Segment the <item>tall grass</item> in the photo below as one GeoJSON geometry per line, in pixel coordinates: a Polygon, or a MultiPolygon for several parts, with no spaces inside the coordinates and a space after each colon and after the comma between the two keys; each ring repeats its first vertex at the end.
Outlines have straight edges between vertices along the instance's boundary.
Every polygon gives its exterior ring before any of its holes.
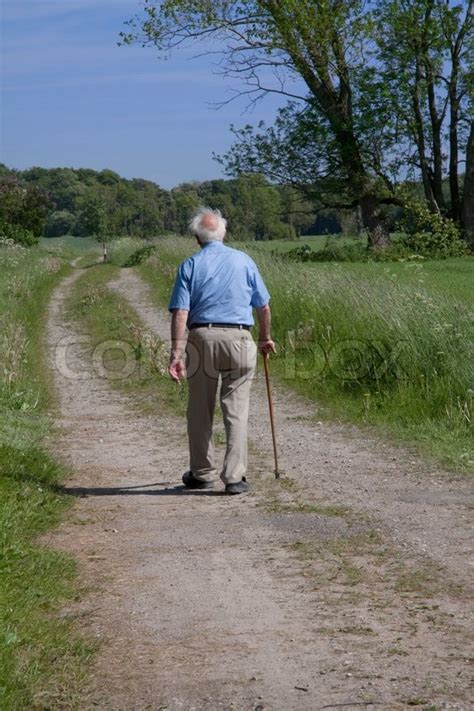
{"type": "Polygon", "coordinates": [[[47,410],[53,403],[45,373],[42,340],[45,309],[52,289],[67,270],[67,263],[61,256],[48,254],[40,248],[25,249],[0,244],[0,709],[69,707],[73,702],[72,697],[83,666],[79,663],[90,651],[72,632],[69,623],[52,614],[64,600],[76,595],[74,563],[67,555],[35,545],[35,537],[56,523],[67,505],[65,499],[58,494],[55,486],[64,474],[59,466],[44,450],[44,437],[52,430],[47,410]]]}
{"type": "MultiPolygon", "coordinates": [[[[325,415],[380,426],[382,432],[392,433],[418,445],[447,464],[461,470],[472,470],[474,459],[472,448],[472,418],[474,363],[472,356],[473,324],[468,295],[447,287],[436,263],[426,262],[415,269],[409,264],[299,264],[250,248],[250,252],[257,262],[272,296],[273,330],[279,353],[273,364],[281,378],[288,386],[324,404],[325,415]]],[[[157,241],[157,251],[141,268],[142,273],[153,286],[157,300],[164,304],[169,296],[178,262],[196,249],[194,241],[177,239],[157,241]]],[[[443,265],[455,274],[458,267],[464,278],[466,266],[474,273],[474,261],[467,260],[444,260],[443,265]]]]}

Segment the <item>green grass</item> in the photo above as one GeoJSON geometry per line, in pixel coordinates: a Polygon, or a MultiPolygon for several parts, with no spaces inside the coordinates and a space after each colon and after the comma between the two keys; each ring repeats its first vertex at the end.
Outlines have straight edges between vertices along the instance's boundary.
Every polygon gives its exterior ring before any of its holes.
{"type": "Polygon", "coordinates": [[[239,249],[248,249],[249,247],[253,250],[282,253],[288,252],[304,245],[309,245],[313,251],[320,251],[326,246],[328,242],[341,246],[360,241],[353,237],[340,234],[342,235],[313,235],[303,236],[298,239],[292,240],[272,240],[257,242],[239,242],[229,243],[230,246],[234,246],[239,249]]]}
{"type": "Polygon", "coordinates": [[[57,523],[70,503],[58,493],[56,486],[65,474],[44,448],[44,438],[51,431],[52,423],[47,413],[54,403],[44,367],[45,357],[42,340],[45,310],[51,291],[68,269],[66,259],[46,253],[41,247],[25,249],[0,247],[0,707],[7,709],[34,708],[73,708],[86,663],[92,651],[88,643],[81,639],[68,621],[59,618],[57,612],[66,600],[74,598],[78,593],[74,562],[70,557],[37,544],[35,537],[57,523]]]}
{"type": "MultiPolygon", "coordinates": [[[[272,360],[273,371],[289,387],[322,404],[320,418],[337,418],[377,428],[379,432],[416,445],[420,451],[459,471],[472,471],[474,463],[472,444],[472,413],[474,362],[472,355],[474,259],[470,257],[437,261],[411,261],[384,263],[292,263],[250,245],[247,249],[258,263],[272,296],[273,330],[280,354],[272,360]]],[[[196,250],[194,240],[177,239],[157,240],[157,252],[140,267],[140,272],[150,285],[157,303],[166,304],[173,284],[176,266],[185,256],[196,250]]]]}
{"type": "Polygon", "coordinates": [[[62,254],[71,252],[76,256],[85,252],[93,250],[99,251],[100,246],[93,238],[87,237],[77,237],[70,235],[52,238],[40,238],[40,246],[45,250],[56,251],[62,254]]]}

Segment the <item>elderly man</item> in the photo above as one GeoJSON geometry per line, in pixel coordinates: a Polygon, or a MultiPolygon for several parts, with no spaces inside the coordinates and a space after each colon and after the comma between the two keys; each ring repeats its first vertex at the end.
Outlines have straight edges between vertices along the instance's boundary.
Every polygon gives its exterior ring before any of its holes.
{"type": "Polygon", "coordinates": [[[254,262],[247,254],[223,245],[226,229],[226,221],[217,209],[199,208],[188,225],[201,249],[180,265],[169,305],[172,316],[171,333],[172,347],[168,372],[176,383],[187,376],[189,388],[187,416],[190,462],[190,470],[183,475],[183,483],[190,489],[212,489],[217,478],[212,440],[212,428],[219,378],[221,382],[220,401],[226,432],[226,453],[221,477],[227,494],[240,494],[249,490],[245,475],[247,468],[247,430],[250,387],[256,364],[256,346],[249,330],[254,322],[251,309],[255,308],[259,325],[259,349],[265,356],[276,349],[270,335],[271,318],[268,292],[254,262]],[[185,367],[184,350],[188,359],[185,367]],[[186,325],[189,332],[186,339],[186,325]]]}

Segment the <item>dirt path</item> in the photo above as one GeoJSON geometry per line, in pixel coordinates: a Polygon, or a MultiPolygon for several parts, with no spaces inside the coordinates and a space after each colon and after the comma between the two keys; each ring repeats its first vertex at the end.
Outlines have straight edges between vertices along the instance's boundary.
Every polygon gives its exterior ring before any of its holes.
{"type": "MultiPolygon", "coordinates": [[[[435,561],[449,568],[452,575],[466,583],[471,582],[474,571],[472,510],[474,502],[472,480],[423,463],[417,455],[363,434],[354,426],[317,422],[317,406],[279,388],[275,394],[277,407],[282,469],[301,485],[309,502],[315,496],[320,504],[324,499],[333,504],[348,505],[361,512],[369,512],[397,541],[429,556],[435,561]]],[[[132,269],[123,270],[115,288],[130,301],[150,330],[158,334],[166,342],[169,338],[169,321],[167,312],[157,310],[152,304],[147,287],[132,269]]],[[[272,452],[263,372],[257,375],[251,407],[250,424],[251,437],[261,451],[272,452]]]]}
{"type": "MultiPolygon", "coordinates": [[[[307,405],[279,392],[280,429],[285,433],[284,468],[296,480],[305,499],[313,501],[316,483],[318,505],[306,510],[297,491],[283,491],[274,502],[265,476],[260,483],[257,475],[270,469],[265,403],[257,383],[252,414],[252,435],[260,449],[253,451],[250,476],[257,486],[250,495],[232,498],[185,491],[178,483],[187,463],[185,424],[180,418],[141,416],[125,396],[112,389],[92,368],[86,336],[64,318],[64,301],[80,269],[64,280],[51,301],[46,337],[59,398],[61,435],[54,446],[75,473],[66,486],[78,499],[71,518],[48,537],[48,543],[72,552],[78,560],[88,592],[81,601],[63,612],[79,619],[84,631],[102,641],[82,708],[198,710],[231,709],[313,710],[327,708],[403,709],[416,702],[421,708],[468,709],[468,613],[465,590],[450,584],[431,560],[449,565],[449,579],[465,582],[467,526],[466,482],[438,471],[429,477],[418,462],[408,468],[406,458],[388,447],[383,451],[342,427],[309,424],[307,405]],[[376,517],[340,515],[325,504],[349,504],[356,510],[376,517]],[[56,345],[68,337],[67,371],[56,345]],[[394,585],[404,577],[410,584],[394,585]],[[425,577],[416,583],[420,569],[425,577]]],[[[167,325],[163,315],[149,305],[147,290],[132,271],[123,270],[116,287],[127,297],[150,327],[161,334],[167,325]]]]}

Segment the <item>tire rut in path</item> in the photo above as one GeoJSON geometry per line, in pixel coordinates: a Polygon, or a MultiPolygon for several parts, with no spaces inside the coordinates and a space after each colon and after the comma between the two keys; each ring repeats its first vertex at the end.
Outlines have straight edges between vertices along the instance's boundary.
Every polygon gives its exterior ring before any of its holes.
{"type": "MultiPolygon", "coordinates": [[[[303,569],[288,547],[306,540],[330,540],[349,532],[343,518],[311,515],[263,514],[257,506],[261,501],[259,493],[234,498],[185,492],[178,482],[187,462],[185,427],[182,420],[166,415],[160,417],[139,415],[130,401],[93,372],[85,338],[64,316],[64,301],[80,270],[63,280],[52,299],[46,333],[51,367],[57,364],[57,344],[69,337],[67,368],[52,367],[59,398],[61,436],[52,444],[74,473],[66,485],[70,493],[80,494],[71,517],[47,538],[48,543],[73,553],[80,563],[81,576],[91,589],[80,603],[71,604],[63,613],[80,618],[84,630],[102,641],[83,708],[93,704],[104,709],[282,709],[316,709],[328,704],[377,700],[381,709],[405,708],[401,698],[424,689],[433,692],[441,659],[430,660],[420,653],[417,674],[412,674],[412,651],[407,661],[391,655],[382,671],[372,638],[352,627],[354,607],[339,588],[325,581],[320,592],[315,592],[313,579],[305,580],[303,569]],[[335,633],[330,636],[324,631],[330,620],[335,633]],[[337,627],[347,627],[347,633],[336,634],[337,627]],[[330,594],[339,602],[331,607],[330,594]]],[[[376,644],[388,645],[400,631],[395,625],[400,612],[395,606],[385,619],[367,610],[377,634],[376,644]]],[[[119,288],[144,317],[146,289],[132,272],[122,272],[119,288]]],[[[436,632],[430,637],[422,624],[423,638],[411,635],[414,648],[422,641],[430,648],[438,643],[436,632]]],[[[437,694],[451,693],[451,673],[444,689],[437,694]]]]}

